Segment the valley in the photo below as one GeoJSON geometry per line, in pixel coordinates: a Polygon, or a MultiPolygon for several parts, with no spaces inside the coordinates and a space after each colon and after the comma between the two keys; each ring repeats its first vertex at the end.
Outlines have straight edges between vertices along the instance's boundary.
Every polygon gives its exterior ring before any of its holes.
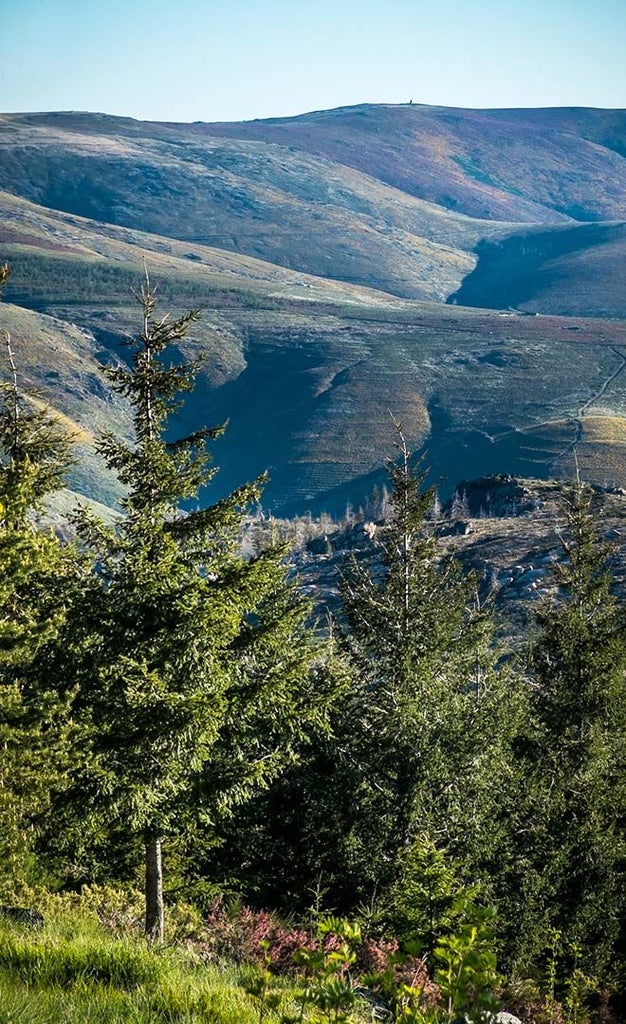
{"type": "Polygon", "coordinates": [[[450,494],[459,479],[494,473],[571,478],[575,457],[584,476],[600,485],[619,486],[626,480],[626,393],[622,348],[626,340],[626,115],[619,110],[467,111],[408,104],[354,107],[241,124],[166,124],[82,113],[0,115],[0,258],[13,268],[1,312],[3,329],[11,332],[24,386],[37,390],[77,431],[79,458],[68,482],[72,491],[113,508],[121,494],[94,450],[102,430],[128,436],[129,410],[111,391],[100,367],[126,358],[125,339],[139,327],[133,296],[146,266],[164,311],[200,307],[203,316],[183,351],[204,357],[198,389],[180,417],[181,428],[228,421],[227,433],[214,446],[219,473],[206,497],[213,499],[267,470],[270,478],[262,501],[278,515],[343,511],[347,503],[359,505],[382,479],[392,444],[391,416],[401,421],[412,447],[423,452],[442,495],[450,494]]]}

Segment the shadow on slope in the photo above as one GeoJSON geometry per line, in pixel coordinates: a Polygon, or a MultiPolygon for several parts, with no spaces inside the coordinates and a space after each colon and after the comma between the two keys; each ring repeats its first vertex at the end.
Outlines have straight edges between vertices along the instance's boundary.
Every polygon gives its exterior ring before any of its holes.
{"type": "Polygon", "coordinates": [[[499,241],[484,241],[477,248],[478,262],[475,268],[465,279],[457,292],[448,298],[448,303],[484,308],[513,309],[569,316],[598,317],[626,317],[626,223],[601,223],[519,232],[499,241]]]}

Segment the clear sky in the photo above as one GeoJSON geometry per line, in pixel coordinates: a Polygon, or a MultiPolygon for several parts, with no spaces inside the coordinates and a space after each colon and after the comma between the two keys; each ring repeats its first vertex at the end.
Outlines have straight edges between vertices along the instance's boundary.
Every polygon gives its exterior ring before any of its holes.
{"type": "Polygon", "coordinates": [[[192,121],[235,120],[287,115],[362,102],[407,102],[473,107],[540,106],[568,105],[626,107],[626,0],[347,0],[0,0],[0,107],[1,111],[90,110],[145,119],[192,121]]]}

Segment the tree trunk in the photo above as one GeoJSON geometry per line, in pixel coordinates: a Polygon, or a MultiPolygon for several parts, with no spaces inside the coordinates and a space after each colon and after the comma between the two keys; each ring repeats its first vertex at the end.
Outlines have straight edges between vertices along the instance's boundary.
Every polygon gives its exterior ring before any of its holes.
{"type": "Polygon", "coordinates": [[[145,850],[146,854],[145,871],[145,934],[148,945],[152,946],[163,941],[164,927],[164,915],[161,838],[155,833],[150,831],[146,831],[145,838],[145,850]]]}

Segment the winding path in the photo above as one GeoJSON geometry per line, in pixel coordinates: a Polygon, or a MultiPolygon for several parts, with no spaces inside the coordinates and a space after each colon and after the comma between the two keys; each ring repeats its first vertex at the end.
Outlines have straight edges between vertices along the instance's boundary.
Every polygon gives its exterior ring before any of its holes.
{"type": "Polygon", "coordinates": [[[618,367],[609,375],[598,390],[580,407],[576,418],[572,418],[575,428],[575,433],[573,438],[563,450],[555,455],[550,464],[554,466],[555,462],[576,449],[577,445],[583,441],[583,420],[590,408],[602,398],[611,384],[624,370],[626,366],[626,356],[622,350],[616,346],[610,346],[611,350],[620,360],[618,367]]]}

